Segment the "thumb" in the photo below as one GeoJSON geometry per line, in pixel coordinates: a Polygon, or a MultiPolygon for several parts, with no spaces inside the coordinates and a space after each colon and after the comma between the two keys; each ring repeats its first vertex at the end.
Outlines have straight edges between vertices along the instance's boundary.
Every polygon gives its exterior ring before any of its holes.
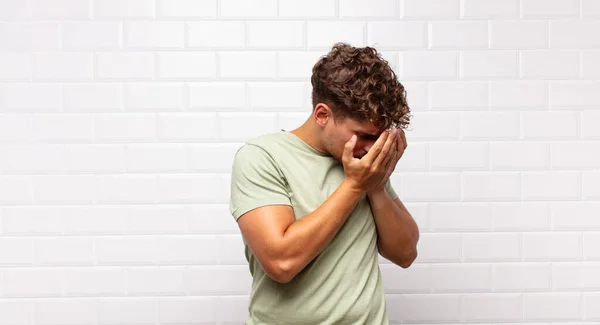
{"type": "Polygon", "coordinates": [[[356,144],[356,135],[352,135],[352,136],[348,142],[347,141],[344,147],[343,158],[343,159],[346,163],[346,161],[350,161],[354,156],[353,152],[356,144]]]}

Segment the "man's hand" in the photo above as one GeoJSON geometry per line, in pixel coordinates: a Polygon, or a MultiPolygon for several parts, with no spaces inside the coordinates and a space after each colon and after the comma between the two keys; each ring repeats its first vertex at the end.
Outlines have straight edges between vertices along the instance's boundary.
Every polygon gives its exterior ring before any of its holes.
{"type": "MultiPolygon", "coordinates": [[[[397,128],[393,128],[392,132],[391,132],[386,141],[387,146],[389,141],[390,149],[387,154],[386,164],[381,166],[385,171],[385,176],[381,180],[370,192],[377,192],[385,190],[385,186],[394,170],[399,160],[402,156],[407,146],[407,142],[405,136],[404,130],[397,128]]],[[[380,155],[384,154],[383,150],[380,155]]]]}
{"type": "Polygon", "coordinates": [[[376,192],[385,189],[385,186],[398,161],[402,155],[406,146],[406,142],[403,131],[399,129],[394,128],[390,131],[384,131],[366,155],[359,159],[353,157],[353,152],[356,142],[355,135],[348,141],[344,149],[343,162],[346,177],[356,189],[367,192],[376,192]]]}

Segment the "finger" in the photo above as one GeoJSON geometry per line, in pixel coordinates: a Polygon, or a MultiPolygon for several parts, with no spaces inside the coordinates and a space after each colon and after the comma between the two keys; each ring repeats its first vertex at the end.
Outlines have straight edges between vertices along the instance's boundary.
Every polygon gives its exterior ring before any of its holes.
{"type": "Polygon", "coordinates": [[[368,164],[372,164],[375,160],[379,154],[379,153],[382,149],[386,141],[388,136],[388,132],[384,130],[372,147],[370,149],[367,154],[366,154],[360,159],[363,160],[368,164]]]}
{"type": "Polygon", "coordinates": [[[400,129],[399,129],[401,137],[402,143],[402,144],[403,145],[399,146],[399,150],[401,148],[402,150],[406,149],[407,146],[407,142],[404,130],[400,129]]]}
{"type": "Polygon", "coordinates": [[[344,162],[350,162],[354,157],[354,149],[356,145],[356,135],[352,135],[352,136],[349,141],[347,141],[344,147],[343,155],[342,158],[344,162]]]}
{"type": "Polygon", "coordinates": [[[397,133],[392,131],[388,137],[380,153],[377,157],[373,164],[375,168],[383,168],[387,169],[390,159],[393,155],[393,146],[396,141],[397,133]]]}

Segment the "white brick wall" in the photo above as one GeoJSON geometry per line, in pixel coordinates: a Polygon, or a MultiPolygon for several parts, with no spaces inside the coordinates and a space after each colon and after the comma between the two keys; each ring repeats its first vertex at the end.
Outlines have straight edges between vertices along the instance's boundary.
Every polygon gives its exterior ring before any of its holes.
{"type": "Polygon", "coordinates": [[[251,281],[238,228],[227,209],[232,155],[245,140],[264,133],[297,127],[310,112],[310,74],[313,65],[336,41],[375,46],[385,55],[406,87],[415,118],[407,137],[410,144],[391,181],[419,224],[422,233],[417,261],[406,271],[380,257],[391,324],[419,324],[600,324],[600,34],[600,0],[111,0],[0,0],[0,325],[209,324],[241,324],[245,320],[251,281]]]}

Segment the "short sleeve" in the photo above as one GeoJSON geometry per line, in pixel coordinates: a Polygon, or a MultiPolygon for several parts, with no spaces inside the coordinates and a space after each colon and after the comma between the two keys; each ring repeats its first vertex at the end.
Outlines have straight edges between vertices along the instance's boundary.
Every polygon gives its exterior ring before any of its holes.
{"type": "Polygon", "coordinates": [[[391,196],[392,200],[394,200],[399,197],[398,196],[398,195],[392,186],[390,178],[389,178],[385,186],[386,189],[389,195],[391,196]]]}
{"type": "Polygon", "coordinates": [[[283,174],[272,157],[263,148],[250,144],[244,144],[236,153],[233,160],[231,180],[230,199],[230,212],[236,221],[245,213],[256,208],[269,205],[291,205],[290,195],[287,187],[287,183],[283,174]]]}

